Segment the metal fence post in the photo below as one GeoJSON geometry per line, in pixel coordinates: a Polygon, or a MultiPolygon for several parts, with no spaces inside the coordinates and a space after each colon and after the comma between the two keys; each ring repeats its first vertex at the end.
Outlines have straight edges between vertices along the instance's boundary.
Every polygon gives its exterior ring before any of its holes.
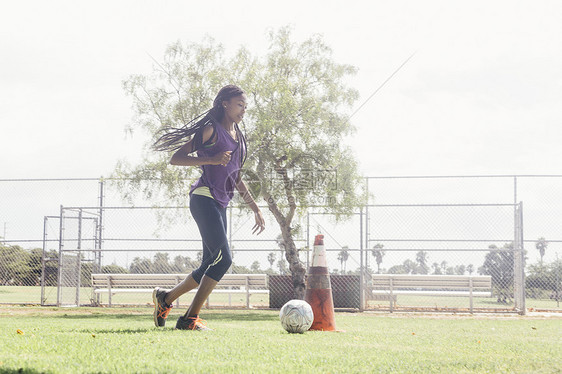
{"type": "Polygon", "coordinates": [[[42,252],[41,263],[41,276],[40,280],[41,288],[41,296],[40,305],[44,307],[45,301],[45,278],[46,256],[46,251],[47,229],[47,222],[48,218],[46,216],[44,217],[43,234],[42,252]]]}
{"type": "MultiPolygon", "coordinates": [[[[96,255],[96,249],[98,248],[99,236],[99,222],[98,218],[94,218],[95,231],[94,234],[94,247],[93,252],[94,258],[92,261],[92,272],[94,273],[98,272],[97,270],[96,255]]],[[[91,291],[91,299],[92,301],[96,306],[100,304],[101,299],[101,295],[99,293],[95,293],[93,285],[92,284],[91,291]]]]}
{"type": "MultiPolygon", "coordinates": [[[[228,204],[230,205],[227,208],[229,213],[228,224],[229,225],[228,230],[229,237],[228,237],[230,252],[231,250],[231,258],[234,259],[234,250],[232,242],[232,205],[228,204]]],[[[230,307],[232,304],[232,294],[228,292],[228,301],[230,307]]],[[[229,267],[228,273],[232,273],[233,271],[233,266],[229,267]]],[[[228,287],[229,290],[233,287],[228,287]]],[[[248,300],[248,305],[249,303],[249,298],[248,300]]]]}
{"type": "Polygon", "coordinates": [[[363,206],[360,209],[360,282],[359,286],[360,298],[360,311],[365,311],[365,296],[364,294],[365,290],[364,283],[365,279],[364,275],[365,271],[364,262],[363,234],[363,206]]]}
{"type": "Polygon", "coordinates": [[[365,246],[366,250],[365,257],[365,265],[366,269],[369,269],[369,242],[370,244],[369,237],[369,183],[369,178],[365,178],[366,182],[366,195],[365,216],[365,246]]]}
{"type": "Polygon", "coordinates": [[[473,312],[473,279],[472,275],[470,275],[469,282],[469,296],[470,302],[469,301],[470,311],[471,315],[473,312]]]}
{"type": "Polygon", "coordinates": [[[514,250],[514,306],[518,313],[522,315],[526,314],[525,301],[525,289],[524,258],[523,231],[523,220],[522,215],[523,203],[521,202],[516,206],[515,223],[514,250]]]}
{"type": "MultiPolygon", "coordinates": [[[[228,205],[227,209],[229,213],[228,224],[229,225],[228,230],[229,235],[228,238],[229,244],[228,242],[231,251],[231,255],[233,259],[234,257],[234,251],[232,234],[232,205],[228,205]]],[[[230,273],[232,273],[232,270],[230,270],[230,273]]],[[[233,267],[229,268],[232,269],[232,268],[233,267]]]]}
{"type": "Polygon", "coordinates": [[[394,307],[394,300],[393,285],[394,287],[393,281],[393,277],[391,276],[389,280],[390,298],[390,313],[393,313],[394,307]]]}
{"type": "Polygon", "coordinates": [[[100,184],[99,197],[99,213],[98,238],[97,242],[98,246],[97,250],[95,252],[95,262],[97,266],[97,271],[101,273],[101,262],[102,264],[101,257],[102,257],[101,252],[102,247],[103,229],[103,223],[104,189],[104,180],[102,175],[99,184],[100,184]]]}
{"type": "Polygon", "coordinates": [[[526,315],[526,296],[525,273],[525,265],[526,267],[525,258],[524,237],[523,214],[523,202],[520,202],[519,226],[520,230],[520,250],[521,270],[520,275],[522,288],[521,286],[521,299],[522,315],[526,315]]]}
{"type": "Polygon", "coordinates": [[[77,250],[76,269],[76,291],[75,302],[77,306],[80,306],[80,298],[81,276],[81,258],[82,254],[81,250],[82,232],[82,208],[80,208],[78,218],[78,235],[77,246],[78,252],[77,250]]]}
{"type": "MultiPolygon", "coordinates": [[[[103,234],[103,228],[104,194],[104,180],[102,175],[99,181],[99,204],[98,216],[99,218],[95,220],[96,227],[96,231],[94,245],[94,257],[93,264],[92,268],[93,272],[101,273],[101,254],[103,234]]],[[[101,302],[101,294],[97,293],[97,294],[92,293],[93,297],[95,294],[95,302],[98,306],[101,302]]]]}
{"type": "Polygon", "coordinates": [[[59,247],[58,270],[57,294],[57,305],[59,308],[61,304],[62,280],[63,256],[64,240],[63,236],[64,228],[64,210],[63,205],[60,205],[60,213],[59,236],[59,247]]]}

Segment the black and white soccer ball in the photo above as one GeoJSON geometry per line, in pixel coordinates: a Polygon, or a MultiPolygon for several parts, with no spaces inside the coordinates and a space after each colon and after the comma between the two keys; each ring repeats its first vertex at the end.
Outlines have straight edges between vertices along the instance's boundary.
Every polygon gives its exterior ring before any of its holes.
{"type": "Polygon", "coordinates": [[[314,316],[312,308],[306,301],[294,299],[289,301],[285,304],[283,306],[280,311],[280,318],[281,324],[286,331],[290,333],[303,333],[310,328],[314,320],[314,316]]]}

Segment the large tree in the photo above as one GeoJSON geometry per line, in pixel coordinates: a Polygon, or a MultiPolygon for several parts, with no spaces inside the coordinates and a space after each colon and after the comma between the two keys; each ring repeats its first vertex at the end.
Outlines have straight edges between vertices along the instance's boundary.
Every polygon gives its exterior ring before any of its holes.
{"type": "MultiPolygon", "coordinates": [[[[502,303],[511,303],[514,292],[513,288],[514,284],[514,271],[515,259],[512,241],[511,243],[507,243],[501,248],[499,248],[495,245],[489,245],[490,252],[486,254],[484,263],[477,271],[482,275],[490,275],[492,279],[492,285],[497,297],[497,302],[502,303]]],[[[526,251],[523,251],[524,260],[525,259],[526,251]]]]}
{"type": "Polygon", "coordinates": [[[303,297],[305,271],[293,239],[295,232],[294,218],[313,206],[319,206],[338,220],[346,218],[365,201],[362,177],[358,173],[352,150],[341,141],[354,131],[346,113],[358,97],[357,91],[346,86],[345,79],[357,71],[353,66],[334,62],[331,51],[320,36],[313,36],[302,42],[292,40],[290,27],[269,33],[269,50],[264,56],[254,56],[242,46],[231,58],[225,57],[224,48],[209,38],[200,44],[173,44],[166,50],[163,60],[155,63],[153,72],[147,75],[133,75],[123,83],[125,90],[132,97],[135,115],[129,130],[142,129],[150,135],[143,161],[135,166],[119,163],[115,175],[121,177],[120,183],[128,199],[136,192],[142,192],[147,199],[156,196],[180,204],[186,204],[186,190],[198,175],[198,168],[168,167],[169,154],[151,152],[149,145],[156,139],[158,131],[169,126],[179,127],[194,117],[210,108],[214,96],[224,84],[237,84],[247,92],[249,105],[242,128],[246,131],[249,153],[242,175],[257,201],[265,202],[279,226],[287,260],[292,277],[295,297],[303,297]]]}

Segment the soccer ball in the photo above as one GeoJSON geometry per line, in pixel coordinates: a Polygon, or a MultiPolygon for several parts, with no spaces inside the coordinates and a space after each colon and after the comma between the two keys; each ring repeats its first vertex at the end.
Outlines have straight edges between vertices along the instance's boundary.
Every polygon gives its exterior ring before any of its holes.
{"type": "Polygon", "coordinates": [[[306,301],[294,299],[289,301],[285,304],[283,306],[280,311],[280,321],[284,329],[290,333],[303,333],[309,329],[313,323],[314,317],[312,308],[306,301]]]}

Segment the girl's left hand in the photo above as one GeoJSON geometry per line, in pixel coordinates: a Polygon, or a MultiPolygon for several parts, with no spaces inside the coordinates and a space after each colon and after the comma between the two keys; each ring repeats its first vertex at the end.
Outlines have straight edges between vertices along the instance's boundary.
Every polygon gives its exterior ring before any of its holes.
{"type": "Polygon", "coordinates": [[[255,224],[252,229],[252,234],[256,233],[257,231],[257,235],[264,231],[265,227],[265,221],[260,210],[258,209],[255,213],[255,224]]]}

